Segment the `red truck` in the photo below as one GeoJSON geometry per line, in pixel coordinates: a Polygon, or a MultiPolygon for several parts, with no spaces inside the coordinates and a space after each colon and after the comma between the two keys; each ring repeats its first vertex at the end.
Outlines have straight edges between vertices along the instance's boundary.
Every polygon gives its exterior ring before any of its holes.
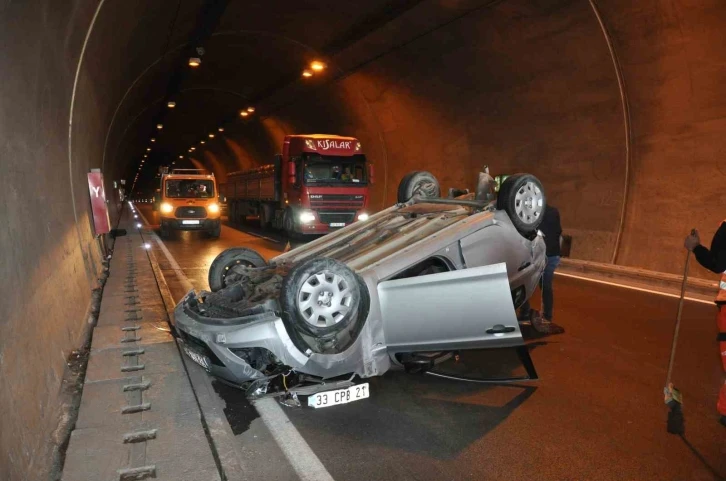
{"type": "Polygon", "coordinates": [[[368,217],[369,190],[368,185],[373,183],[373,167],[367,161],[357,138],[318,134],[304,135],[289,135],[285,137],[281,156],[277,155],[273,163],[249,170],[230,173],[223,188],[230,220],[234,222],[244,222],[247,216],[259,216],[261,226],[282,229],[292,236],[300,234],[324,234],[357,221],[365,221],[368,217]]]}

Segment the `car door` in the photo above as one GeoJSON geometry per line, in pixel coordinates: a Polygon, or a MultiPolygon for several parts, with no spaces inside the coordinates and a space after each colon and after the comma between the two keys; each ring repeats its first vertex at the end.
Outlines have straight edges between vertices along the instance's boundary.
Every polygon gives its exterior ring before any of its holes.
{"type": "Polygon", "coordinates": [[[390,352],[415,352],[520,346],[523,341],[512,302],[506,266],[503,262],[491,265],[408,278],[384,281],[378,284],[378,293],[386,343],[390,352]]]}

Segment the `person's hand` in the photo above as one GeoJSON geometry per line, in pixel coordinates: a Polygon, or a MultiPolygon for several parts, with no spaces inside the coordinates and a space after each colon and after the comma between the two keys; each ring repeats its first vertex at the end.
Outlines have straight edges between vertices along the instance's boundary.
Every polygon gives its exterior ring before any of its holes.
{"type": "Polygon", "coordinates": [[[689,250],[689,251],[693,251],[695,248],[701,244],[700,237],[698,231],[694,230],[691,234],[686,237],[684,244],[685,248],[689,250]]]}

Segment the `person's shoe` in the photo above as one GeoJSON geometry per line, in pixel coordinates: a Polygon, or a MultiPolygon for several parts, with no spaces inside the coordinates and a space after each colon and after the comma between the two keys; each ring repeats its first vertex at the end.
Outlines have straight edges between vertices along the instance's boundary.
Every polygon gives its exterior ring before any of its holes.
{"type": "Polygon", "coordinates": [[[551,322],[547,321],[543,318],[537,315],[531,317],[531,322],[532,326],[537,332],[546,334],[550,333],[551,322]]]}
{"type": "Polygon", "coordinates": [[[726,415],[721,415],[719,420],[720,424],[721,424],[726,427],[726,415]]]}

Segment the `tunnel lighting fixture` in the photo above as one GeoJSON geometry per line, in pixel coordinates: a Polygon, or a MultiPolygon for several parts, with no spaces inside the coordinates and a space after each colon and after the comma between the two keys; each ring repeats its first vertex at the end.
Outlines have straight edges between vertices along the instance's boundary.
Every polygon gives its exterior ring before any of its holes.
{"type": "Polygon", "coordinates": [[[256,108],[251,106],[247,108],[247,112],[252,113],[254,113],[256,109],[254,109],[256,108]]]}
{"type": "Polygon", "coordinates": [[[205,141],[203,140],[199,142],[201,143],[199,144],[205,144],[205,141]]]}
{"type": "Polygon", "coordinates": [[[163,129],[163,124],[158,124],[157,123],[156,128],[160,130],[163,129]]]}
{"type": "Polygon", "coordinates": [[[215,136],[215,134],[211,133],[207,136],[210,138],[214,138],[215,136]]]}
{"type": "Polygon", "coordinates": [[[138,229],[141,229],[142,225],[141,223],[137,223],[136,225],[138,229]]]}
{"type": "Polygon", "coordinates": [[[147,242],[143,244],[143,247],[147,250],[151,249],[151,244],[147,242]]]}
{"type": "Polygon", "coordinates": [[[218,128],[219,133],[220,132],[224,132],[224,128],[223,127],[219,127],[221,128],[218,128]]]}
{"type": "Polygon", "coordinates": [[[150,142],[154,142],[157,140],[154,138],[149,139],[152,141],[150,142]]]}
{"type": "Polygon", "coordinates": [[[191,147],[190,150],[191,151],[197,150],[196,149],[195,147],[191,147]]]}
{"type": "Polygon", "coordinates": [[[322,62],[318,61],[315,61],[311,62],[310,67],[311,69],[318,72],[324,70],[326,65],[322,62]]]}
{"type": "Polygon", "coordinates": [[[246,117],[249,115],[249,112],[245,111],[241,111],[239,116],[246,117]]]}
{"type": "Polygon", "coordinates": [[[171,108],[175,108],[176,104],[174,101],[169,101],[167,104],[168,107],[171,108]]]}
{"type": "Polygon", "coordinates": [[[302,74],[302,76],[308,78],[313,76],[313,74],[312,72],[308,70],[304,70],[302,74]]]}
{"type": "Polygon", "coordinates": [[[151,148],[150,147],[145,150],[150,151],[151,151],[151,148]]]}
{"type": "Polygon", "coordinates": [[[188,65],[193,68],[199,67],[201,63],[201,59],[197,57],[191,57],[190,59],[189,57],[188,65]]]}
{"type": "Polygon", "coordinates": [[[192,149],[189,149],[188,152],[192,152],[192,149]]]}

